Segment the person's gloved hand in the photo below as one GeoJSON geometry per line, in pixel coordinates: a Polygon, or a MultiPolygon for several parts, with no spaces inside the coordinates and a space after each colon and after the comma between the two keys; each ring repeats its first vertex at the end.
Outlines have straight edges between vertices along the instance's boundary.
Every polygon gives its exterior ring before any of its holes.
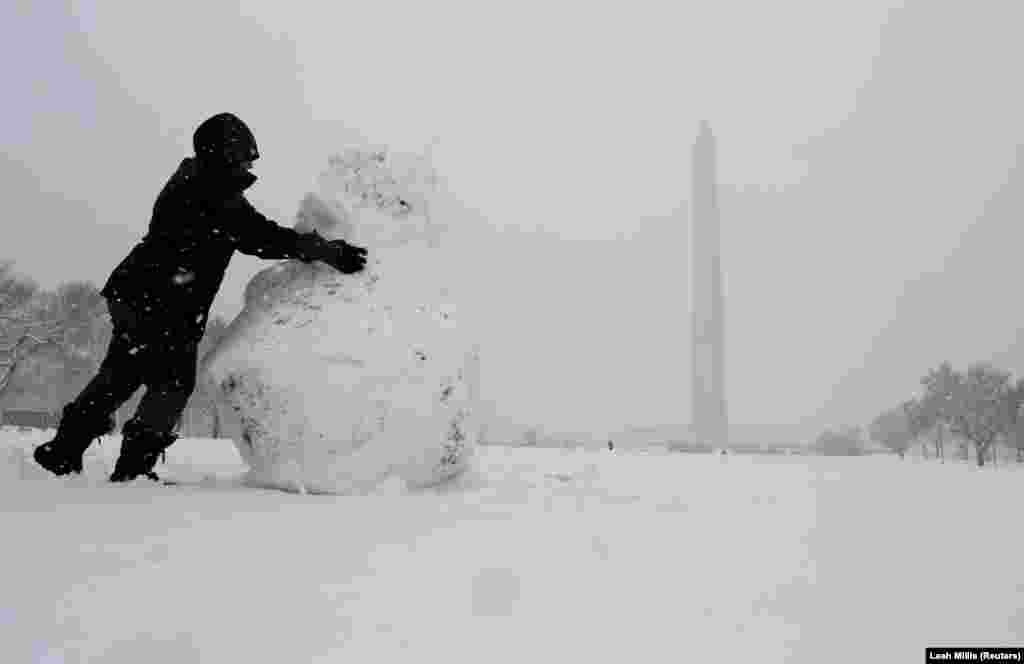
{"type": "Polygon", "coordinates": [[[361,271],[365,266],[366,250],[349,244],[343,240],[327,241],[315,232],[300,235],[298,241],[299,256],[306,261],[322,261],[345,274],[352,274],[361,271]]]}
{"type": "Polygon", "coordinates": [[[342,239],[326,242],[331,249],[329,257],[322,260],[346,275],[356,273],[364,269],[366,261],[366,249],[349,244],[342,239]]]}

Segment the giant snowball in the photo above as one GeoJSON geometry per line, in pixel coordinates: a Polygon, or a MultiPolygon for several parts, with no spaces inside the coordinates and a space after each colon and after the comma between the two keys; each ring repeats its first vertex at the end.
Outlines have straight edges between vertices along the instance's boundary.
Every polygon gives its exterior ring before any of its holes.
{"type": "Polygon", "coordinates": [[[438,181],[426,160],[390,154],[385,150],[350,149],[331,159],[315,191],[302,200],[295,228],[301,232],[316,231],[328,239],[341,238],[368,249],[367,269],[357,275],[344,275],[321,263],[281,262],[258,273],[247,285],[244,308],[221,343],[202,360],[201,379],[211,381],[219,398],[236,416],[240,431],[235,443],[249,468],[248,482],[255,485],[321,493],[366,492],[393,475],[419,486],[441,483],[463,472],[471,460],[479,429],[477,407],[478,353],[462,324],[448,285],[442,247],[445,227],[430,215],[438,181]]]}

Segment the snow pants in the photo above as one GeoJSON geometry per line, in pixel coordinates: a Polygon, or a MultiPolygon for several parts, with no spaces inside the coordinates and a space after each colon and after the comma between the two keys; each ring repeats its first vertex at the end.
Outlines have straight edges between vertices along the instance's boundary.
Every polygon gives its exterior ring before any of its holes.
{"type": "Polygon", "coordinates": [[[129,308],[111,303],[110,310],[113,323],[113,335],[106,355],[97,373],[74,401],[73,407],[83,418],[93,421],[105,421],[143,385],[146,391],[132,419],[137,425],[158,433],[171,433],[177,426],[195,386],[198,346],[201,330],[159,324],[154,321],[141,321],[129,308]]]}

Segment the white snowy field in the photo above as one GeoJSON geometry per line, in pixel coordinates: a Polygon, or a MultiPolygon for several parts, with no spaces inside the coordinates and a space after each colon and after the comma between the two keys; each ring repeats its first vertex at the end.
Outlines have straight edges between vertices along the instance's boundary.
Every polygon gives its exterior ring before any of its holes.
{"type": "Polygon", "coordinates": [[[107,438],[81,479],[46,478],[23,458],[45,435],[5,431],[0,437],[0,662],[425,662],[735,662],[790,662],[921,661],[925,645],[1018,645],[1024,642],[1024,571],[1018,512],[1024,492],[1024,473],[1013,467],[980,470],[960,464],[902,462],[892,457],[853,458],[714,456],[486,447],[479,450],[476,470],[456,486],[416,494],[391,483],[368,497],[310,496],[232,487],[229,479],[244,470],[229,441],[183,440],[170,450],[164,475],[220,477],[204,486],[106,485],[102,478],[117,451],[118,438],[107,438]]]}

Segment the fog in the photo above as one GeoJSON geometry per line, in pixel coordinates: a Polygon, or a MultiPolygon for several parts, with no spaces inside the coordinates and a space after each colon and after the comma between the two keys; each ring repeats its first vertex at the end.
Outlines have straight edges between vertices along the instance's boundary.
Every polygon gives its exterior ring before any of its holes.
{"type": "MultiPolygon", "coordinates": [[[[330,153],[348,141],[371,141],[417,152],[433,141],[436,165],[460,203],[455,213],[480,225],[465,251],[474,254],[466,283],[480,320],[484,394],[510,421],[601,434],[631,425],[688,423],[690,417],[688,157],[701,119],[709,122],[717,138],[726,319],[726,385],[734,436],[779,439],[812,437],[825,426],[862,423],[913,393],[924,371],[946,359],[957,365],[988,359],[1016,372],[1024,370],[1023,316],[1013,291],[1024,201],[1022,94],[1017,83],[1024,6],[1017,2],[759,2],[733,1],[680,7],[658,1],[608,5],[529,1],[500,7],[470,3],[338,3],[299,10],[287,2],[205,3],[202,12],[170,4],[8,3],[0,11],[0,45],[6,90],[0,125],[3,227],[0,255],[46,288],[74,278],[101,282],[145,231],[154,196],[191,146],[191,131],[207,115],[234,111],[254,129],[262,153],[249,199],[266,214],[290,226],[297,206],[330,153]]],[[[264,263],[236,254],[214,311],[229,318],[239,311],[245,281],[264,263]]]]}

